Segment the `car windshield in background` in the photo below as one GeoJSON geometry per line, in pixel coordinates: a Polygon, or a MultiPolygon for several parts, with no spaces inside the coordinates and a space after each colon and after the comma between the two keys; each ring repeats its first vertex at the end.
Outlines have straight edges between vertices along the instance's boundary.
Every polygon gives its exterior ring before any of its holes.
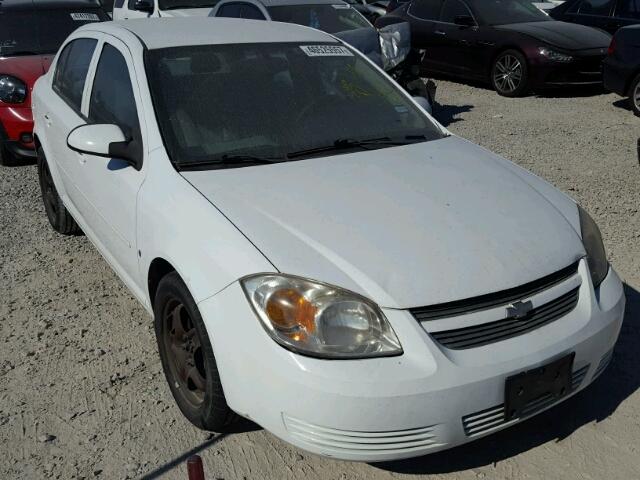
{"type": "Polygon", "coordinates": [[[152,96],[166,147],[172,160],[178,167],[208,165],[214,167],[242,160],[260,163],[298,159],[320,154],[329,155],[351,150],[381,148],[442,138],[444,134],[384,76],[348,48],[339,44],[321,45],[286,44],[249,44],[178,47],[147,51],[145,60],[152,96]]]}
{"type": "Polygon", "coordinates": [[[337,4],[333,5],[327,4],[307,4],[303,5],[297,5],[270,7],[267,9],[273,21],[297,24],[314,28],[331,34],[339,32],[363,28],[372,28],[371,24],[354,9],[345,4],[337,4]]]}
{"type": "Polygon", "coordinates": [[[551,20],[549,16],[541,11],[529,0],[472,0],[471,4],[474,8],[474,11],[480,20],[480,23],[488,25],[502,25],[518,23],[547,21],[551,20]]]}
{"type": "Polygon", "coordinates": [[[108,20],[109,19],[102,9],[85,9],[81,8],[59,9],[48,9],[5,11],[0,7],[0,56],[8,56],[38,54],[54,54],[66,38],[76,29],[84,24],[108,20]]]}
{"type": "Polygon", "coordinates": [[[204,8],[213,7],[217,4],[219,0],[159,0],[159,9],[162,10],[182,9],[195,8],[204,8]]]}

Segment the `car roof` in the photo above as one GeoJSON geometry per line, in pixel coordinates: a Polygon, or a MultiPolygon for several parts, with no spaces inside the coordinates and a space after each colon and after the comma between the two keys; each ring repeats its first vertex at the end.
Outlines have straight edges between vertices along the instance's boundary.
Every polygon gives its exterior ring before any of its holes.
{"type": "Polygon", "coordinates": [[[95,8],[102,7],[100,0],[0,0],[0,11],[11,10],[25,10],[44,9],[67,8],[95,8]]]}
{"type": "Polygon", "coordinates": [[[345,2],[341,0],[256,0],[261,3],[266,7],[289,6],[307,5],[336,4],[344,4],[345,2]]]}
{"type": "Polygon", "coordinates": [[[304,42],[337,42],[337,40],[328,34],[314,29],[293,24],[255,20],[228,18],[200,17],[185,17],[183,18],[155,18],[135,19],[111,22],[93,23],[80,27],[77,32],[85,30],[100,31],[120,38],[123,31],[131,32],[149,49],[217,44],[304,42]]]}

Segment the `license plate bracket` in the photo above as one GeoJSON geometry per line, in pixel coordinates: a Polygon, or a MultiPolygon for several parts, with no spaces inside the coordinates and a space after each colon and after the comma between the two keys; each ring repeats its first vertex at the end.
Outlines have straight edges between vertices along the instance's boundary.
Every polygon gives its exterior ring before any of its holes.
{"type": "Polygon", "coordinates": [[[571,377],[575,353],[572,353],[548,364],[508,377],[505,383],[505,419],[510,420],[522,417],[534,412],[531,407],[537,399],[545,404],[549,404],[542,397],[551,401],[550,397],[557,400],[568,394],[571,388],[571,377]]]}

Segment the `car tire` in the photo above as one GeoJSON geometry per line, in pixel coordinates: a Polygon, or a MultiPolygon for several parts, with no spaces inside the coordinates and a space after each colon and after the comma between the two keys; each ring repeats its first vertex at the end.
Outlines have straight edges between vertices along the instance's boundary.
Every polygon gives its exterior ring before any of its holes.
{"type": "Polygon", "coordinates": [[[44,153],[41,147],[37,147],[37,162],[39,182],[41,190],[42,199],[49,222],[53,229],[57,232],[64,235],[76,235],[82,233],[74,219],[64,205],[57,191],[44,153]]]}
{"type": "Polygon", "coordinates": [[[632,110],[636,116],[640,116],[640,73],[634,79],[629,90],[629,103],[632,110]]]}
{"type": "Polygon", "coordinates": [[[491,71],[491,83],[494,89],[499,95],[507,97],[519,97],[527,94],[529,76],[527,63],[525,57],[518,50],[506,50],[498,55],[494,61],[491,71]]]}
{"type": "Polygon", "coordinates": [[[223,432],[238,417],[228,406],[225,397],[212,347],[203,321],[196,304],[184,282],[175,271],[164,276],[159,284],[154,301],[154,320],[157,343],[164,373],[172,394],[183,415],[195,426],[206,431],[223,432]]]}

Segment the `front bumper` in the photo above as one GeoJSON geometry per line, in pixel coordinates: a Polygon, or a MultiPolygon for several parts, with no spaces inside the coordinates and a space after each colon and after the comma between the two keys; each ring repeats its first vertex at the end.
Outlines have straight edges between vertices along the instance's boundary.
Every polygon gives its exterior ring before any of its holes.
{"type": "MultiPolygon", "coordinates": [[[[289,352],[274,342],[260,326],[237,282],[215,296],[200,303],[199,307],[210,335],[228,404],[238,413],[256,422],[280,438],[310,452],[341,459],[373,462],[413,457],[453,447],[487,435],[523,420],[519,418],[506,421],[503,408],[506,377],[547,363],[575,351],[573,389],[564,399],[587,386],[602,372],[608,361],[621,327],[625,302],[621,281],[612,269],[595,296],[586,265],[583,260],[580,264],[580,299],[575,309],[561,319],[527,334],[482,347],[459,351],[450,350],[439,345],[406,310],[384,310],[404,348],[403,356],[360,360],[325,360],[306,357],[289,352]]],[[[538,413],[558,402],[541,404],[532,414],[538,413]]]]}
{"type": "Polygon", "coordinates": [[[571,85],[598,85],[602,84],[602,63],[605,57],[603,53],[580,56],[575,56],[574,61],[566,63],[549,61],[538,56],[535,60],[530,60],[532,86],[548,87],[571,85]]]}
{"type": "Polygon", "coordinates": [[[21,106],[0,106],[0,140],[8,151],[14,156],[19,158],[32,159],[36,158],[35,146],[33,141],[23,142],[22,135],[29,135],[32,139],[33,125],[33,119],[31,107],[21,106]]]}

